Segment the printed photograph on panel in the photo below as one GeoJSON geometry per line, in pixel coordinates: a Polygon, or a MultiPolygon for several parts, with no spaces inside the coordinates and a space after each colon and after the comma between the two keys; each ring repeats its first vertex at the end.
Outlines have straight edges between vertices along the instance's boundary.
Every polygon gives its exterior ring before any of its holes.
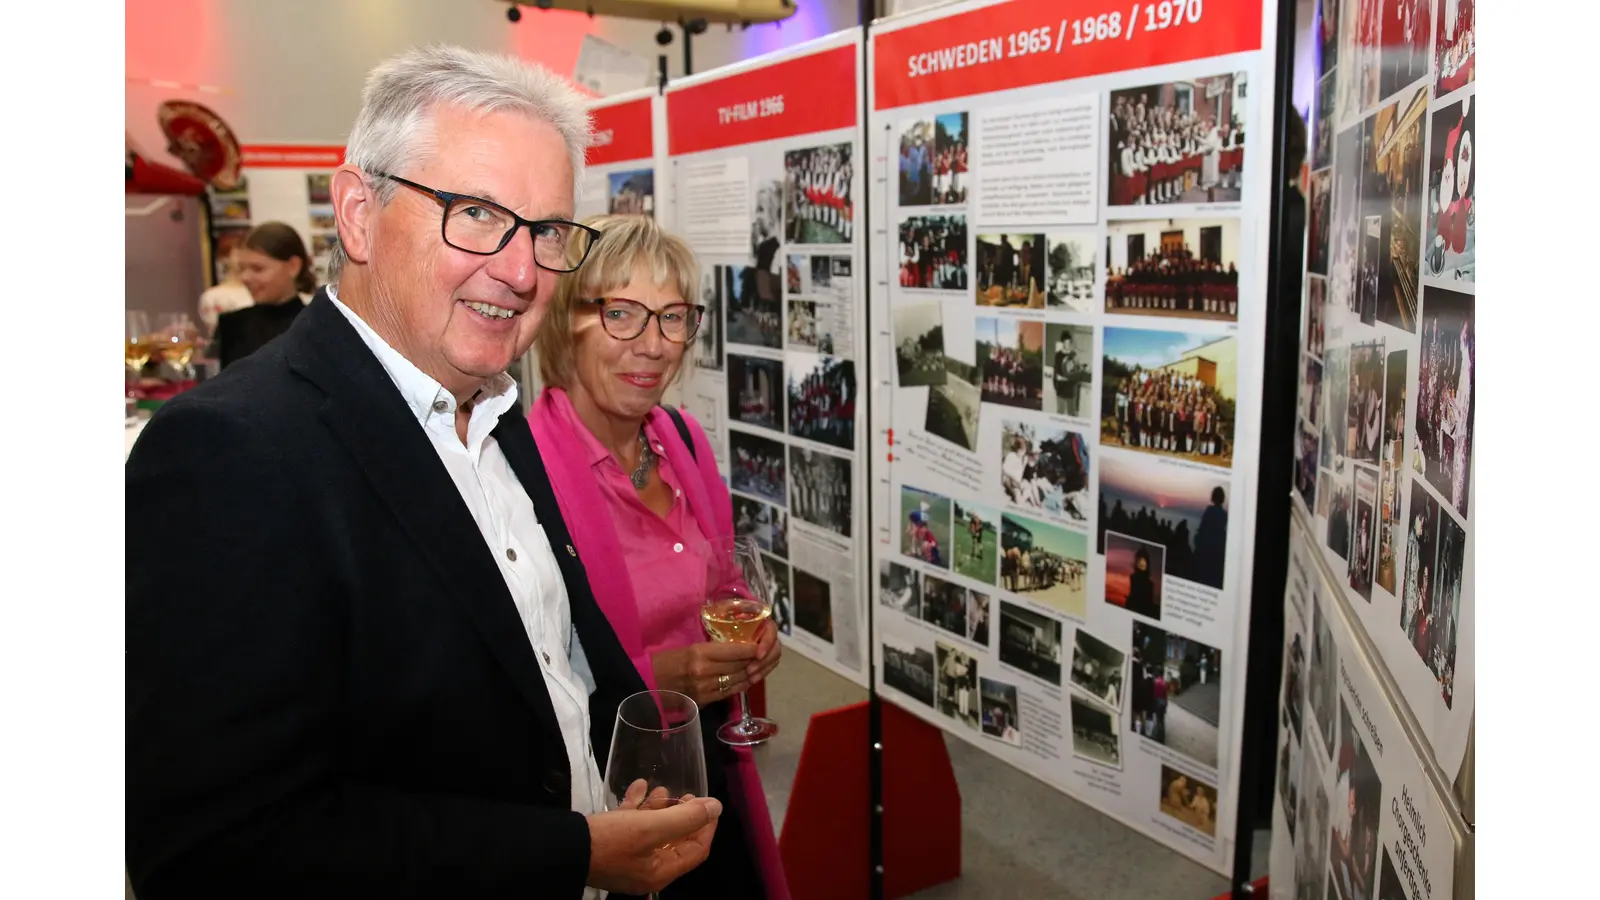
{"type": "Polygon", "coordinates": [[[1046,240],[1042,233],[1028,234],[981,234],[977,236],[975,254],[976,300],[977,306],[1041,309],[1045,308],[1046,240]]]}
{"type": "Polygon", "coordinates": [[[1436,112],[1432,116],[1428,183],[1426,248],[1424,266],[1428,276],[1435,279],[1472,284],[1475,278],[1475,96],[1469,96],[1436,112]]]}
{"type": "Polygon", "coordinates": [[[1238,353],[1238,345],[1235,337],[1110,327],[1104,328],[1101,400],[1101,443],[1150,454],[1170,456],[1222,467],[1231,467],[1238,353]]]}
{"type": "Polygon", "coordinates": [[[1107,203],[1112,206],[1237,202],[1241,196],[1246,120],[1246,73],[1239,72],[1111,92],[1107,128],[1110,175],[1107,203]]]}
{"type": "Polygon", "coordinates": [[[788,244],[846,244],[853,239],[853,215],[852,188],[853,176],[852,145],[847,142],[784,152],[784,209],[786,229],[785,237],[788,244]]]}
{"type": "Polygon", "coordinates": [[[1218,474],[1122,453],[1102,452],[1100,462],[1096,552],[1107,553],[1105,535],[1112,531],[1163,549],[1165,575],[1221,590],[1226,574],[1230,483],[1218,474]]]}
{"type": "Polygon", "coordinates": [[[1207,219],[1168,219],[1113,222],[1107,225],[1109,253],[1105,311],[1113,314],[1229,321],[1238,320],[1238,277],[1239,221],[1236,217],[1207,219]]]}
{"type": "Polygon", "coordinates": [[[1431,287],[1426,288],[1420,351],[1417,409],[1411,436],[1413,467],[1464,520],[1468,516],[1475,413],[1474,395],[1475,343],[1474,296],[1431,287]]]}
{"type": "Polygon", "coordinates": [[[929,215],[907,217],[898,227],[899,283],[902,288],[954,291],[966,291],[968,287],[967,266],[967,230],[966,217],[961,215],[929,215]]]}
{"type": "Polygon", "coordinates": [[[1044,412],[1081,419],[1091,418],[1094,351],[1094,330],[1091,326],[1047,323],[1045,327],[1045,347],[1044,412]]]}

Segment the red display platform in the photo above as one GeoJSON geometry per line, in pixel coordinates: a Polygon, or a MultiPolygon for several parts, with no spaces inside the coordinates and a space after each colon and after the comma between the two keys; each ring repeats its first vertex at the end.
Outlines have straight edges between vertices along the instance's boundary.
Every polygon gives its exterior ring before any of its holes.
{"type": "MultiPolygon", "coordinates": [[[[867,900],[870,894],[870,829],[872,812],[869,785],[869,705],[865,702],[813,715],[808,728],[780,838],[780,851],[793,900],[867,900]]],[[[894,900],[961,876],[961,797],[940,730],[884,701],[882,705],[884,897],[894,900]]]]}
{"type": "MultiPolygon", "coordinates": [[[[1250,885],[1254,896],[1264,898],[1268,896],[1268,877],[1262,877],[1250,885]]],[[[1233,894],[1231,891],[1217,896],[1214,900],[1233,900],[1233,894]]]]}

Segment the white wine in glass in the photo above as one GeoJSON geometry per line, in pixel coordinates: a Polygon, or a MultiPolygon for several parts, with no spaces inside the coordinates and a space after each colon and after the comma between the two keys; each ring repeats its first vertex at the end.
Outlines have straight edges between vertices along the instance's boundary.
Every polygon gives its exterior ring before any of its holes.
{"type": "Polygon", "coordinates": [[[127,393],[128,397],[139,397],[138,384],[140,376],[155,350],[155,337],[151,330],[147,313],[141,311],[131,310],[125,312],[125,355],[124,360],[128,378],[127,393]]]}
{"type": "MultiPolygon", "coordinates": [[[[713,568],[711,584],[715,585],[702,607],[701,618],[706,631],[715,642],[755,643],[760,627],[772,616],[771,593],[759,546],[751,536],[713,541],[713,568]]],[[[717,731],[717,739],[731,746],[756,746],[778,734],[778,723],[751,715],[747,693],[741,690],[739,697],[741,716],[739,720],[723,724],[717,731]]]]}
{"type": "Polygon", "coordinates": [[[199,338],[198,329],[187,314],[177,313],[163,315],[159,332],[160,336],[159,349],[163,361],[179,370],[182,374],[186,375],[199,338]]]}

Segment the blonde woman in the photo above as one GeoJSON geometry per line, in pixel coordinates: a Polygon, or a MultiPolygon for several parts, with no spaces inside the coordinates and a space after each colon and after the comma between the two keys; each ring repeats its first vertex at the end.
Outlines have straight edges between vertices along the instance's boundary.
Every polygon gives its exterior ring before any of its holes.
{"type": "Polygon", "coordinates": [[[700,283],[699,266],[689,246],[644,215],[602,215],[583,223],[602,234],[589,251],[583,266],[560,280],[535,343],[544,389],[529,412],[530,425],[596,599],[647,686],[688,694],[702,709],[710,793],[725,803],[707,862],[670,886],[663,898],[788,898],[764,793],[749,749],[724,746],[710,731],[737,713],[730,698],[768,676],[782,655],[774,621],[764,623],[755,643],[709,642],[700,623],[700,608],[717,572],[730,564],[713,549],[734,536],[731,501],[702,428],[688,413],[661,407],[663,392],[679,376],[705,310],[687,301],[700,283]]]}

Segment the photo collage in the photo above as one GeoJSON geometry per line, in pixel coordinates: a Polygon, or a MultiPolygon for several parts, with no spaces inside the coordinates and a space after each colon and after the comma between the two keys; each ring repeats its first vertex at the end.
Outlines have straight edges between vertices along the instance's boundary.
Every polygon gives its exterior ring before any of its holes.
{"type": "MultiPolygon", "coordinates": [[[[1319,10],[1320,73],[1312,120],[1307,269],[1301,346],[1295,490],[1304,513],[1317,524],[1327,563],[1343,577],[1345,592],[1447,769],[1463,755],[1472,704],[1458,702],[1471,681],[1472,468],[1475,439],[1475,61],[1474,0],[1320,0],[1319,10]]],[[[1356,890],[1371,890],[1370,873],[1352,880],[1356,890]]]]}
{"type": "MultiPolygon", "coordinates": [[[[862,684],[866,679],[867,553],[858,547],[865,506],[863,496],[861,376],[858,369],[865,309],[857,301],[861,236],[859,145],[848,129],[730,144],[672,156],[675,226],[702,258],[698,303],[706,308],[685,365],[684,395],[712,405],[723,432],[707,436],[726,443],[728,483],[733,496],[735,533],[756,539],[782,604],[773,610],[788,647],[862,684]],[[710,235],[693,223],[704,220],[704,202],[728,215],[721,231],[710,235]],[[717,180],[693,182],[691,172],[719,172],[717,180]]],[[[646,171],[611,173],[609,208],[648,212],[655,207],[655,184],[646,171]]],[[[733,81],[763,82],[771,77],[760,68],[726,76],[733,81]]],[[[665,99],[669,118],[679,95],[669,89],[665,99]]]]}
{"type": "MultiPolygon", "coordinates": [[[[1077,778],[1110,777],[1140,792],[1128,815],[1174,818],[1199,847],[1217,847],[1217,801],[1227,776],[1223,734],[1232,713],[1230,531],[1239,407],[1240,323],[1254,316],[1239,274],[1253,270],[1246,243],[1246,132],[1257,109],[1247,92],[1249,71],[1216,71],[1213,63],[1173,80],[1153,84],[1133,72],[1106,79],[1099,93],[988,106],[956,100],[916,107],[887,128],[885,219],[899,255],[882,301],[892,358],[875,374],[891,395],[873,413],[892,430],[885,555],[879,557],[879,629],[886,684],[934,714],[992,738],[990,702],[1020,734],[1018,765],[1049,771],[1063,759],[1077,778]],[[1100,187],[1087,212],[1041,212],[1036,221],[990,223],[983,211],[1002,174],[971,163],[993,159],[992,141],[1043,132],[1052,107],[1087,109],[1094,137],[1086,157],[1100,187]],[[1051,723],[1010,716],[1005,699],[1019,694],[1023,710],[1048,709],[1051,723]],[[977,726],[970,723],[970,701],[982,706],[977,726]],[[995,620],[993,634],[973,626],[995,620]]],[[[1007,184],[1043,184],[1044,175],[1022,166],[1003,169],[1007,184]]]]}

